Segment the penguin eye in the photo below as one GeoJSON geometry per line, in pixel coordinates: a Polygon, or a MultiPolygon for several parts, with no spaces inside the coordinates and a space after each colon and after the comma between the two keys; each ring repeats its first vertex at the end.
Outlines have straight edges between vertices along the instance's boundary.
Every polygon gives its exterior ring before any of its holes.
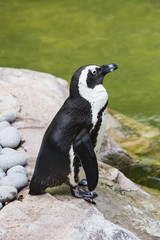
{"type": "Polygon", "coordinates": [[[91,71],[93,75],[96,75],[97,71],[95,68],[93,71],[91,71]]]}
{"type": "Polygon", "coordinates": [[[94,76],[95,74],[96,76],[97,72],[100,72],[100,68],[98,67],[93,69],[92,68],[91,72],[94,76]]]}

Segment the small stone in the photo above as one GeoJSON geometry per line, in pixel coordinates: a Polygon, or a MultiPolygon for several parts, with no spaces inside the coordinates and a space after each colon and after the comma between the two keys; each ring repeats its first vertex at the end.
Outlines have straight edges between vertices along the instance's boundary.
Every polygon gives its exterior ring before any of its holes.
{"type": "Polygon", "coordinates": [[[3,206],[1,202],[0,203],[0,208],[1,210],[3,206]]]}
{"type": "Polygon", "coordinates": [[[17,165],[26,165],[27,161],[27,157],[13,149],[5,148],[0,152],[0,168],[1,168],[5,169],[3,168],[9,169],[17,165]]]}
{"type": "Polygon", "coordinates": [[[7,148],[3,148],[0,154],[8,154],[9,153],[16,154],[18,152],[14,149],[10,148],[6,147],[7,148]]]}
{"type": "Polygon", "coordinates": [[[17,173],[24,174],[26,176],[27,176],[27,172],[25,168],[23,166],[19,165],[15,166],[11,168],[7,171],[7,176],[13,174],[17,173]]]}
{"type": "Polygon", "coordinates": [[[0,186],[0,202],[3,203],[7,202],[13,199],[14,199],[14,198],[17,194],[17,189],[15,187],[11,186],[0,186]]]}
{"type": "Polygon", "coordinates": [[[4,176],[5,178],[5,173],[1,167],[0,170],[0,178],[1,180],[4,176]]]}
{"type": "Polygon", "coordinates": [[[5,121],[1,121],[3,122],[0,122],[0,131],[4,129],[5,128],[10,126],[9,122],[5,121]]]}
{"type": "Polygon", "coordinates": [[[17,189],[18,189],[22,188],[26,186],[28,182],[28,178],[23,174],[19,173],[15,173],[10,175],[9,175],[5,177],[0,180],[0,186],[12,186],[16,188],[17,189]]]}
{"type": "Polygon", "coordinates": [[[3,147],[15,148],[19,145],[20,141],[20,135],[18,131],[15,127],[7,127],[3,129],[0,133],[0,143],[2,146],[3,147]]]}
{"type": "Polygon", "coordinates": [[[4,172],[3,171],[2,167],[1,169],[0,167],[0,173],[4,172]]]}
{"type": "Polygon", "coordinates": [[[0,122],[5,121],[7,121],[11,123],[12,122],[16,119],[17,115],[17,112],[13,110],[12,110],[5,112],[0,115],[0,122]]]}
{"type": "Polygon", "coordinates": [[[0,173],[0,181],[4,176],[5,178],[5,173],[0,173]]]}
{"type": "Polygon", "coordinates": [[[2,149],[1,145],[0,144],[0,153],[2,149]]]}

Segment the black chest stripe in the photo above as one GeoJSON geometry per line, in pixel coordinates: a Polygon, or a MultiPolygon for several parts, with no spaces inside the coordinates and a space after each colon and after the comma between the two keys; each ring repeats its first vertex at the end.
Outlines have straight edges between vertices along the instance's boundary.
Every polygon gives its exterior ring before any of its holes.
{"type": "Polygon", "coordinates": [[[103,108],[99,111],[98,116],[98,120],[93,130],[91,131],[90,136],[93,146],[93,148],[95,148],[97,141],[98,133],[100,129],[102,121],[102,115],[106,108],[108,104],[108,101],[107,101],[103,108]]]}

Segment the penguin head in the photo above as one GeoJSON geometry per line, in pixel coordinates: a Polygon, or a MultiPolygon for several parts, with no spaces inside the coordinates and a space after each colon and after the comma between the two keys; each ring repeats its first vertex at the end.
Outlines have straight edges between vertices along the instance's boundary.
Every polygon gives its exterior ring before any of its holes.
{"type": "Polygon", "coordinates": [[[117,65],[112,63],[113,64],[101,65],[103,66],[93,65],[88,65],[81,67],[73,74],[70,86],[70,96],[72,97],[80,95],[82,95],[81,92],[83,91],[90,92],[90,93],[94,91],[94,92],[98,89],[102,88],[103,78],[104,80],[105,75],[117,69],[118,67],[117,65]]]}

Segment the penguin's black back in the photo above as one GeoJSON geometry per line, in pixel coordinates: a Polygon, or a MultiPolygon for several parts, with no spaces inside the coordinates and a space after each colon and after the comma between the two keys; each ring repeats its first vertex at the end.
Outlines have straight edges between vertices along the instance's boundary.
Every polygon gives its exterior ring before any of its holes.
{"type": "Polygon", "coordinates": [[[69,152],[72,144],[74,140],[77,135],[85,126],[89,131],[92,127],[91,120],[92,118],[91,107],[88,101],[81,97],[73,98],[69,97],[65,102],[50,124],[44,135],[41,146],[38,156],[33,176],[31,180],[30,189],[30,194],[39,194],[48,187],[60,185],[63,183],[68,183],[68,177],[70,170],[70,163],[69,152]]]}

